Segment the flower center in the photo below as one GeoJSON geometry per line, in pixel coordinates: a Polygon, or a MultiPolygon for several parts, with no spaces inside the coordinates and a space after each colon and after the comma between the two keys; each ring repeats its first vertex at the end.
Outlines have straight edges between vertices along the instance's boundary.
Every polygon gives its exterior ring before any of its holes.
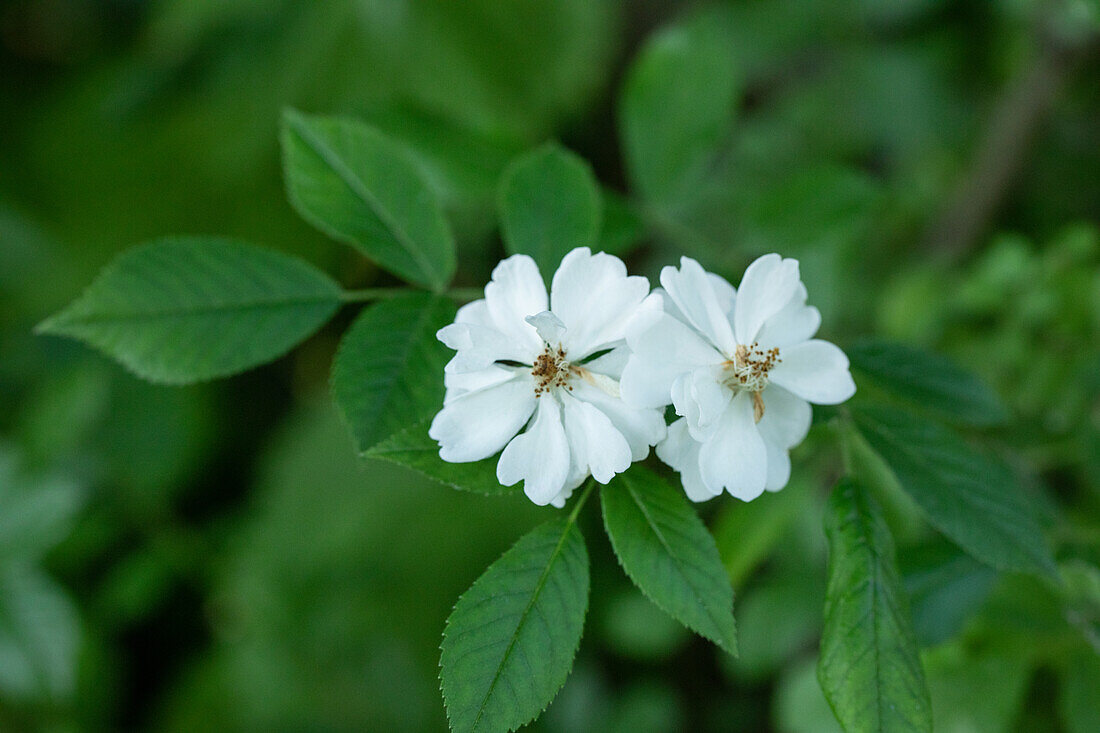
{"type": "Polygon", "coordinates": [[[561,387],[572,391],[573,387],[568,384],[571,374],[578,370],[566,360],[565,350],[559,345],[555,347],[547,344],[542,354],[535,359],[532,369],[532,374],[535,379],[535,394],[536,398],[556,387],[561,387]]]}
{"type": "Polygon", "coordinates": [[[774,347],[765,351],[755,341],[751,346],[737,345],[733,358],[724,362],[725,376],[723,383],[735,392],[746,391],[752,394],[755,421],[759,422],[764,413],[764,403],[760,394],[768,384],[768,373],[780,361],[778,348],[774,347]]]}

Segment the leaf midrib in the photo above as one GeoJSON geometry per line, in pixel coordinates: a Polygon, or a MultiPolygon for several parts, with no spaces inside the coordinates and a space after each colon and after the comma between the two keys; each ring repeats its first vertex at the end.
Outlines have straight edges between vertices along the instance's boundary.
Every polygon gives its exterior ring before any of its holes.
{"type": "Polygon", "coordinates": [[[134,321],[143,321],[170,318],[174,316],[188,317],[306,305],[338,304],[341,300],[336,292],[332,295],[260,300],[245,302],[218,304],[202,304],[164,309],[124,312],[114,312],[92,311],[85,313],[62,313],[44,323],[43,328],[47,329],[77,324],[99,324],[134,321]]]}
{"type": "MultiPolygon", "coordinates": [[[[699,589],[688,575],[681,569],[679,557],[673,553],[672,548],[650,516],[646,508],[636,494],[633,488],[629,483],[624,481],[623,484],[632,500],[638,507],[647,523],[669,555],[674,561],[674,566],[679,574],[691,589],[698,604],[702,607],[717,629],[722,629],[721,621],[716,617],[704,598],[699,589]]],[[[723,639],[722,643],[724,647],[728,640],[723,639]]]]}
{"type": "MultiPolygon", "coordinates": [[[[908,443],[897,439],[895,433],[879,419],[864,412],[864,417],[871,419],[873,431],[919,468],[942,478],[937,462],[926,457],[922,452],[913,450],[908,443]]],[[[1044,565],[1043,558],[1034,557],[1032,552],[1017,542],[1018,532],[1012,531],[1021,529],[1017,524],[1002,517],[991,525],[999,528],[1008,539],[1012,548],[1026,556],[1032,562],[1037,563],[1040,567],[1044,565]]],[[[978,510],[982,510],[982,504],[987,502],[973,501],[974,493],[965,492],[960,495],[960,500],[978,510]]],[[[997,569],[1011,569],[1011,566],[1006,566],[1001,562],[994,562],[991,558],[984,561],[997,569]]],[[[981,487],[981,482],[974,479],[973,471],[968,471],[967,481],[981,487]]],[[[966,545],[973,544],[968,540],[958,539],[960,543],[966,545]]],[[[906,490],[916,498],[920,494],[906,490]]],[[[896,467],[891,466],[892,470],[897,473],[896,467]]],[[[991,518],[998,519],[994,513],[991,518]]],[[[939,524],[938,520],[934,520],[934,524],[939,524]]],[[[952,492],[944,492],[946,496],[952,492]]]]}
{"type": "Polygon", "coordinates": [[[362,180],[345,164],[338,154],[299,120],[293,120],[292,125],[293,129],[299,136],[323,161],[333,169],[349,189],[364,202],[383,223],[432,284],[438,289],[442,281],[441,272],[437,273],[431,262],[420,250],[414,241],[370,191],[362,180]]]}
{"type": "Polygon", "coordinates": [[[874,543],[873,528],[868,526],[869,518],[863,510],[862,502],[864,498],[861,494],[853,498],[856,520],[863,546],[867,548],[868,562],[873,567],[867,574],[872,582],[867,586],[871,596],[870,603],[874,626],[874,636],[872,643],[875,673],[874,678],[876,711],[877,715],[876,728],[880,729],[883,718],[883,708],[881,656],[879,641],[881,631],[878,604],[878,589],[881,585],[882,579],[881,574],[882,566],[880,553],[874,543]]]}
{"type": "Polygon", "coordinates": [[[478,708],[478,712],[470,727],[471,731],[476,728],[483,715],[488,701],[501,677],[504,665],[507,661],[518,638],[520,631],[546,583],[550,570],[556,562],[568,535],[573,526],[575,519],[575,515],[566,521],[566,523],[560,538],[546,565],[539,579],[528,603],[521,614],[520,618],[490,682],[489,686],[478,708]]]}
{"type": "MultiPolygon", "coordinates": [[[[896,601],[897,595],[891,592],[885,579],[890,565],[881,548],[873,541],[876,535],[867,496],[859,492],[852,499],[852,521],[859,535],[856,542],[866,555],[867,575],[866,593],[870,594],[870,608],[868,612],[873,618],[873,637],[871,646],[874,668],[873,683],[875,690],[875,706],[877,717],[875,730],[879,730],[890,709],[884,694],[885,678],[882,666],[882,650],[883,626],[890,619],[894,619],[896,629],[899,633],[905,630],[903,626],[897,625],[900,611],[896,601]],[[880,608],[880,599],[884,595],[895,599],[894,603],[887,602],[885,609],[880,608]]],[[[911,660],[899,654],[909,672],[913,671],[911,660]]],[[[921,696],[919,691],[909,688],[916,698],[921,696]]],[[[910,718],[899,712],[908,723],[910,718]]],[[[858,623],[846,633],[858,628],[858,623]]]]}

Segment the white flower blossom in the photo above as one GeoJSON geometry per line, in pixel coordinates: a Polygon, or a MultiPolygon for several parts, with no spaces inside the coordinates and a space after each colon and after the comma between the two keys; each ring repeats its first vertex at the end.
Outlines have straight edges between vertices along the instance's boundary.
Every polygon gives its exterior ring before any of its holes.
{"type": "Polygon", "coordinates": [[[856,392],[847,357],[833,344],[812,338],[820,325],[819,310],[806,304],[807,292],[800,280],[798,261],[771,254],[759,258],[746,269],[739,291],[718,275],[708,273],[693,259],[682,257],[680,269],[665,267],[661,274],[666,310],[647,312],[632,325],[626,337],[631,353],[620,380],[624,401],[635,406],[656,408],[671,403],[681,418],[669,426],[667,438],[656,447],[657,456],[680,473],[685,490],[693,501],[703,501],[726,491],[747,502],[766,490],[777,491],[787,484],[790,474],[789,450],[803,440],[811,423],[810,403],[838,405],[856,392]]]}
{"type": "Polygon", "coordinates": [[[440,444],[440,457],[447,462],[475,462],[503,450],[497,465],[497,477],[505,487],[523,480],[525,493],[535,504],[561,506],[589,474],[602,484],[648,454],[649,448],[665,437],[666,425],[659,409],[628,407],[620,398],[618,381],[627,356],[625,336],[628,325],[637,314],[661,309],[660,296],[652,296],[647,278],[629,275],[619,258],[579,247],[566,255],[554,276],[549,298],[535,261],[524,255],[514,255],[497,264],[483,298],[460,308],[454,323],[438,331],[438,339],[457,352],[445,368],[445,405],[432,422],[429,435],[440,444]]]}

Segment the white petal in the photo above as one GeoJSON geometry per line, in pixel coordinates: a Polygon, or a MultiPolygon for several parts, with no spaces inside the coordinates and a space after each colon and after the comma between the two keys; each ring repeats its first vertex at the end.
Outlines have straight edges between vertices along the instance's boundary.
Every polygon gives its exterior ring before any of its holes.
{"type": "Polygon", "coordinates": [[[571,496],[577,487],[587,478],[587,474],[576,478],[570,477],[565,486],[549,503],[552,507],[563,508],[566,502],[571,496]]]}
{"type": "Polygon", "coordinates": [[[783,448],[791,448],[802,442],[808,431],[812,421],[812,412],[809,403],[774,384],[769,384],[761,394],[764,404],[764,414],[757,426],[765,440],[783,448]]]}
{"type": "MultiPolygon", "coordinates": [[[[715,273],[708,272],[707,276],[718,300],[721,310],[726,316],[728,321],[732,323],[736,294],[736,289],[726,279],[715,273]]],[[[663,288],[654,288],[654,294],[662,295],[664,303],[664,311],[681,321],[687,322],[688,320],[663,288]]]]}
{"type": "Polygon", "coordinates": [[[562,421],[560,404],[548,395],[538,401],[534,421],[525,433],[517,436],[504,448],[497,466],[497,478],[503,486],[511,486],[520,480],[524,480],[524,492],[536,504],[541,506],[552,502],[562,491],[569,477],[570,461],[570,452],[562,421]]]}
{"type": "Polygon", "coordinates": [[[816,404],[838,404],[850,398],[855,392],[855,386],[849,370],[849,360],[837,346],[823,340],[811,340],[781,351],[780,362],[769,372],[769,380],[800,397],[816,404]]]}
{"type": "Polygon", "coordinates": [[[777,254],[769,254],[759,258],[748,266],[738,289],[734,318],[734,327],[739,344],[750,345],[757,340],[759,332],[766,321],[778,313],[796,296],[800,282],[798,261],[791,259],[783,259],[777,254]]]}
{"type": "Polygon", "coordinates": [[[786,486],[789,480],[791,471],[791,464],[788,451],[765,439],[767,467],[767,474],[765,489],[771,492],[779,491],[786,486]]]}
{"type": "Polygon", "coordinates": [[[473,372],[444,372],[444,383],[446,390],[444,401],[445,404],[469,392],[482,389],[518,378],[525,378],[521,372],[530,372],[525,368],[520,368],[492,365],[484,369],[473,372]]]}
{"type": "Polygon", "coordinates": [[[722,367],[712,365],[699,368],[681,375],[674,380],[671,392],[674,407],[678,415],[685,417],[693,436],[698,440],[705,440],[710,434],[725,411],[733,395],[731,391],[718,382],[722,367]]]}
{"type": "Polygon", "coordinates": [[[800,283],[795,297],[775,315],[766,321],[755,339],[766,347],[774,347],[785,348],[809,340],[817,331],[821,322],[820,312],[815,307],[806,305],[807,292],[804,285],[800,283]]]}
{"type": "Polygon", "coordinates": [[[667,438],[656,446],[656,453],[660,459],[680,474],[683,487],[689,499],[696,502],[705,501],[721,493],[721,486],[715,491],[707,487],[702,478],[699,462],[700,444],[691,437],[685,420],[679,419],[669,426],[667,438]]]}
{"type": "MultiPolygon", "coordinates": [[[[595,387],[609,396],[616,399],[621,399],[620,387],[618,381],[607,375],[592,371],[583,366],[576,369],[580,380],[595,387]]],[[[573,379],[571,386],[576,386],[578,379],[573,379]]]]}
{"type": "Polygon", "coordinates": [[[436,335],[441,342],[458,352],[447,365],[446,371],[452,373],[465,373],[481,370],[499,359],[531,364],[539,352],[531,350],[526,342],[515,342],[498,329],[490,314],[485,299],[480,299],[467,304],[458,309],[454,323],[438,331],[436,335]]]}
{"type": "Polygon", "coordinates": [[[535,405],[533,382],[521,372],[516,372],[512,379],[464,393],[449,400],[433,420],[429,430],[430,437],[440,443],[440,457],[447,462],[467,462],[481,460],[499,451],[529,419],[535,405]]]}
{"type": "Polygon", "coordinates": [[[584,363],[583,367],[593,373],[605,375],[617,381],[621,378],[622,372],[631,354],[630,348],[623,344],[590,361],[584,363]]]}
{"type": "Polygon", "coordinates": [[[591,474],[596,481],[602,484],[608,483],[614,475],[627,469],[631,462],[631,449],[623,435],[615,428],[609,418],[591,403],[581,401],[567,393],[562,395],[564,426],[570,449],[574,475],[583,477],[591,474]]]}
{"type": "Polygon", "coordinates": [[[537,314],[526,316],[525,321],[535,328],[540,339],[548,344],[556,345],[561,343],[564,334],[566,330],[565,324],[553,313],[549,311],[543,311],[537,314]]]}
{"type": "Polygon", "coordinates": [[[487,303],[485,299],[479,299],[470,302],[458,308],[456,312],[455,323],[463,323],[491,327],[495,328],[495,324],[489,312],[487,303]]]}
{"type": "Polygon", "coordinates": [[[708,278],[723,312],[726,316],[728,322],[732,324],[732,320],[736,296],[736,288],[724,278],[717,274],[708,272],[708,278]]]}
{"type": "Polygon", "coordinates": [[[671,403],[670,389],[677,376],[705,365],[721,364],[726,358],[688,326],[664,313],[655,315],[645,322],[646,328],[632,329],[628,336],[628,344],[633,352],[623,371],[620,386],[624,400],[637,406],[660,407],[671,403]]]}
{"type": "Polygon", "coordinates": [[[458,351],[445,367],[445,371],[451,373],[468,373],[483,370],[497,361],[505,360],[526,363],[531,361],[531,355],[524,344],[510,339],[496,328],[464,323],[453,323],[439,330],[436,335],[438,340],[448,347],[458,351]]]}
{"type": "Polygon", "coordinates": [[[573,250],[565,256],[553,278],[551,289],[551,310],[562,319],[568,329],[563,344],[570,358],[576,360],[608,347],[625,338],[627,326],[637,309],[649,293],[649,281],[643,276],[628,276],[625,265],[619,258],[602,252],[594,254],[585,246],[573,250]]]}
{"type": "Polygon", "coordinates": [[[525,255],[514,255],[501,261],[493,271],[491,282],[485,287],[485,299],[488,313],[495,327],[526,351],[536,355],[542,351],[543,345],[536,332],[524,319],[548,309],[548,300],[545,285],[533,259],[525,255]]]}
{"type": "Polygon", "coordinates": [[[646,457],[650,447],[656,444],[665,437],[666,427],[662,411],[658,409],[632,407],[595,386],[581,380],[574,380],[572,396],[578,399],[592,404],[608,417],[617,430],[622,434],[630,447],[632,460],[640,460],[646,457]]]}
{"type": "Polygon", "coordinates": [[[700,467],[704,483],[711,487],[723,487],[736,497],[748,502],[764,492],[767,476],[767,449],[754,421],[752,400],[748,393],[742,392],[735,397],[723,415],[713,436],[700,448],[700,467]]]}
{"type": "Polygon", "coordinates": [[[721,299],[715,290],[714,283],[698,262],[688,257],[681,257],[681,268],[665,267],[661,273],[660,280],[672,301],[690,324],[702,334],[716,347],[729,356],[737,349],[724,301],[728,301],[728,291],[724,291],[721,299]]]}

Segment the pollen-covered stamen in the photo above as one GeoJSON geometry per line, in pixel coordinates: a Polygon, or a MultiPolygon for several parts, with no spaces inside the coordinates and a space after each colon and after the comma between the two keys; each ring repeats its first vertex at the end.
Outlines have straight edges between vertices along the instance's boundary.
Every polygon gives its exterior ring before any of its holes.
{"type": "Polygon", "coordinates": [[[565,388],[571,392],[573,388],[569,383],[569,378],[577,369],[566,360],[566,354],[563,348],[559,345],[555,347],[547,344],[542,354],[535,359],[532,369],[532,374],[535,380],[535,394],[536,398],[556,387],[565,388]]]}
{"type": "Polygon", "coordinates": [[[726,375],[723,383],[735,391],[746,391],[752,394],[755,421],[759,422],[764,413],[764,405],[761,393],[768,383],[768,374],[775,365],[780,362],[779,349],[774,347],[764,351],[755,341],[751,346],[738,345],[733,358],[724,363],[726,375]]]}

